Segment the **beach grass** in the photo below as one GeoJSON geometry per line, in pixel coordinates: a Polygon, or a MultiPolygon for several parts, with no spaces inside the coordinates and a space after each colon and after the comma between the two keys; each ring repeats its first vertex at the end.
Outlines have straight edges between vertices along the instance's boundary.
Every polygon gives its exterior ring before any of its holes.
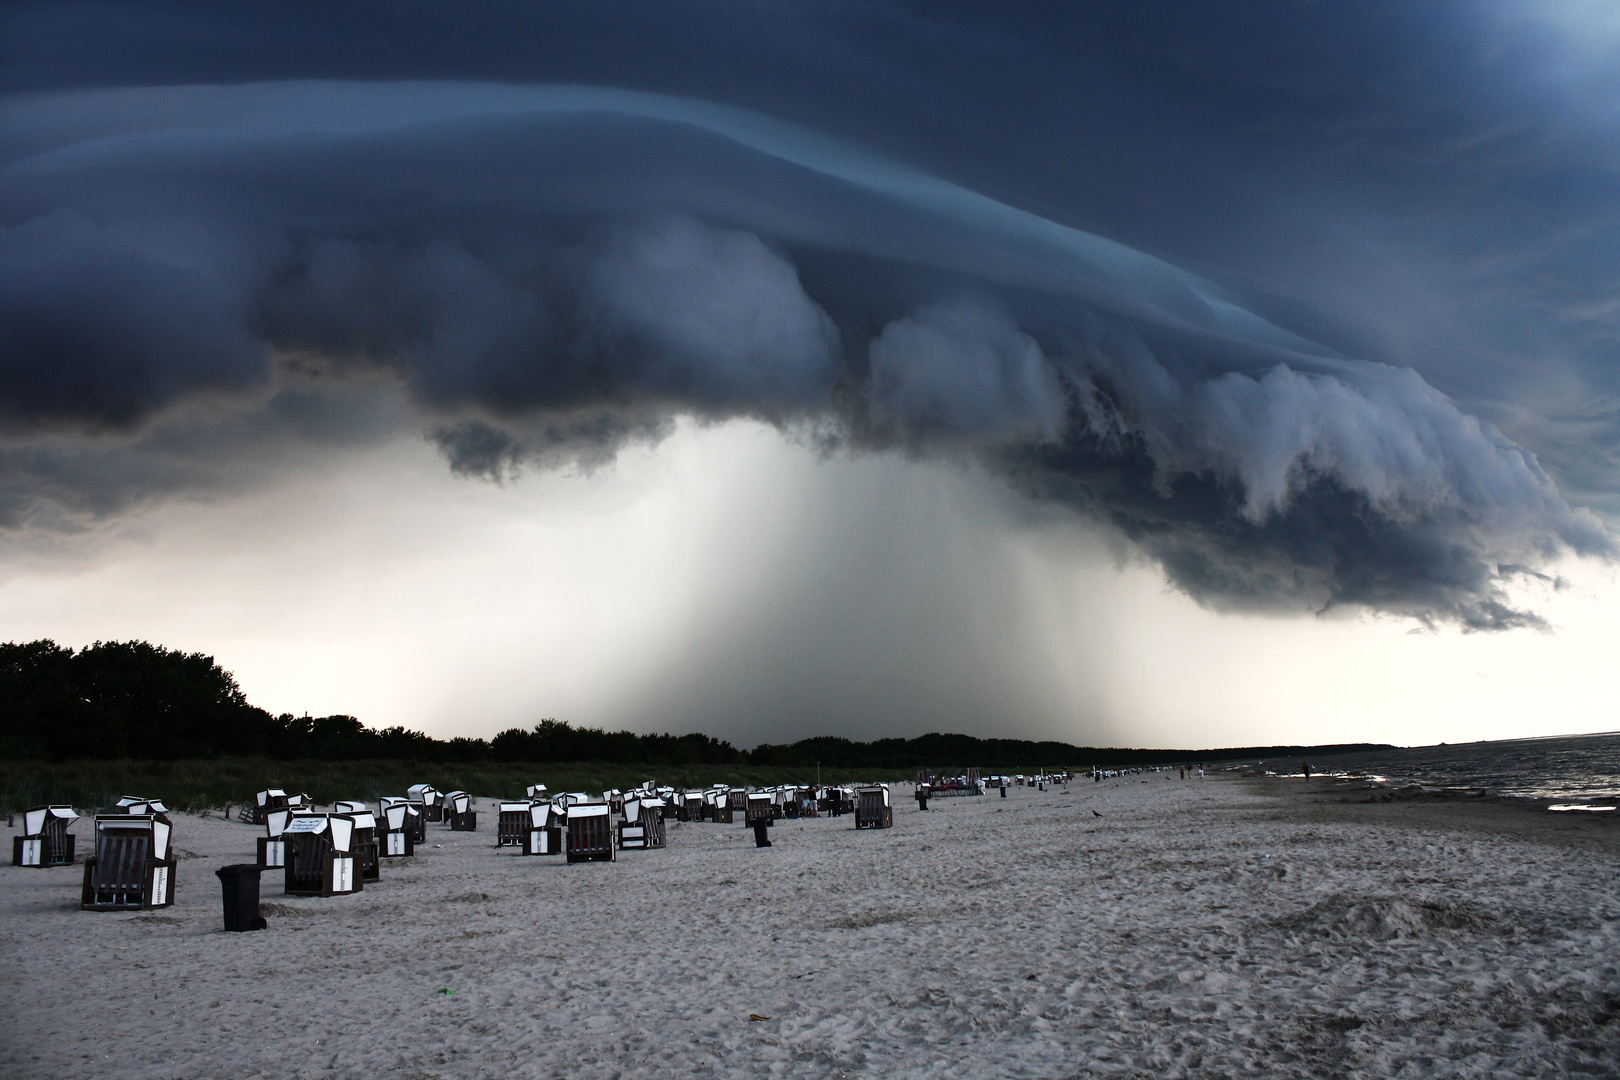
{"type": "MultiPolygon", "coordinates": [[[[240,805],[268,786],[308,794],[320,805],[340,799],[375,801],[383,795],[402,795],[411,784],[430,783],[441,791],[463,790],[480,797],[518,798],[529,784],[544,783],[553,791],[627,789],[649,780],[676,787],[701,787],[716,783],[754,787],[814,782],[816,768],[719,765],[658,766],[591,762],[548,764],[480,763],[427,763],[399,760],[321,761],[278,761],[261,758],[225,757],[167,762],[122,760],[55,762],[0,760],[0,812],[9,814],[30,806],[62,802],[83,810],[110,807],[124,794],[160,799],[172,808],[194,812],[240,805]]],[[[909,780],[911,774],[879,769],[823,769],[820,778],[825,783],[909,780]]]]}

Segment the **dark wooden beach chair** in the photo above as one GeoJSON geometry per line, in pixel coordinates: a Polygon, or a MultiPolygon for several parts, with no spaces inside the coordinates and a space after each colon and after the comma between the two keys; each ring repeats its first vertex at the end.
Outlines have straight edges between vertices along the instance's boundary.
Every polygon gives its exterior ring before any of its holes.
{"type": "Polygon", "coordinates": [[[617,835],[618,847],[622,850],[639,850],[648,848],[647,827],[641,816],[641,799],[632,797],[626,799],[622,804],[623,819],[617,824],[617,835]]]}
{"type": "Polygon", "coordinates": [[[407,788],[407,798],[422,805],[423,822],[439,823],[443,821],[443,796],[429,784],[417,784],[407,788]]]}
{"type": "Polygon", "coordinates": [[[506,801],[498,804],[497,831],[496,847],[511,846],[524,847],[531,824],[531,801],[506,801]]]}
{"type": "Polygon", "coordinates": [[[295,811],[286,809],[270,810],[265,816],[266,835],[257,838],[258,864],[263,869],[281,869],[285,867],[286,859],[286,843],[283,834],[295,811]]]}
{"type": "Polygon", "coordinates": [[[563,829],[559,826],[560,817],[552,804],[546,801],[536,801],[528,804],[527,830],[523,840],[522,855],[554,855],[563,853],[563,829]]]}
{"type": "Polygon", "coordinates": [[[773,792],[755,792],[746,794],[744,817],[743,824],[751,829],[757,821],[763,820],[769,822],[776,819],[776,813],[773,792]]]}
{"type": "Polygon", "coordinates": [[[648,849],[663,849],[667,843],[666,821],[664,800],[660,797],[653,797],[640,799],[640,811],[639,819],[644,828],[648,849]]]}
{"type": "Polygon", "coordinates": [[[287,843],[284,890],[287,895],[328,896],[349,894],[363,890],[364,882],[354,850],[354,822],[344,815],[296,814],[283,834],[287,843]]]}
{"type": "Polygon", "coordinates": [[[426,843],[426,826],[427,820],[424,806],[421,802],[399,797],[386,797],[381,800],[380,811],[386,811],[390,806],[403,805],[408,808],[405,818],[405,829],[412,845],[426,843]]]}
{"type": "Polygon", "coordinates": [[[878,786],[856,789],[856,828],[889,828],[893,826],[892,808],[890,804],[890,793],[887,787],[878,786]]]}
{"type": "Polygon", "coordinates": [[[605,803],[580,803],[568,806],[567,819],[567,861],[571,863],[586,861],[614,861],[616,857],[611,808],[605,803]]]}
{"type": "Polygon", "coordinates": [[[361,805],[361,809],[340,815],[351,820],[354,826],[352,850],[356,859],[362,881],[374,883],[380,880],[380,844],[377,837],[377,820],[375,815],[361,803],[348,805],[361,805]]]}
{"type": "Polygon", "coordinates": [[[161,800],[134,796],[122,796],[115,805],[124,813],[137,816],[158,815],[167,815],[168,809],[161,800]]]}
{"type": "Polygon", "coordinates": [[[68,805],[46,805],[25,810],[23,817],[23,834],[14,837],[12,865],[39,868],[53,867],[73,864],[75,860],[75,836],[66,830],[80,816],[68,805]]]}
{"type": "Polygon", "coordinates": [[[273,811],[288,809],[288,795],[283,789],[273,788],[268,788],[255,793],[255,801],[252,811],[251,820],[253,824],[265,824],[268,814],[273,811]]]}
{"type": "Polygon", "coordinates": [[[408,857],[414,855],[415,839],[412,823],[413,814],[419,819],[419,815],[413,805],[403,800],[384,800],[379,819],[379,858],[408,857]]]}
{"type": "Polygon", "coordinates": [[[95,854],[85,862],[81,907],[87,910],[125,910],[168,906],[173,903],[175,862],[171,855],[172,824],[162,815],[123,815],[100,815],[96,819],[95,854]]]}
{"type": "Polygon", "coordinates": [[[476,811],[471,808],[472,800],[468,792],[456,791],[444,794],[445,817],[452,831],[470,832],[476,830],[476,811]]]}

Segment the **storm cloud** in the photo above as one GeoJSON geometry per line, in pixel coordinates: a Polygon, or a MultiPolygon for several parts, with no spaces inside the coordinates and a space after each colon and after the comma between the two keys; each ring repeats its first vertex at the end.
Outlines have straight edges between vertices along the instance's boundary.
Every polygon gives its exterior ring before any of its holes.
{"type": "MultiPolygon", "coordinates": [[[[1557,381],[1585,387],[1607,446],[1606,384],[1588,371],[1614,324],[1569,248],[1541,251],[1542,267],[1565,266],[1563,289],[1502,272],[1473,238],[1478,207],[1425,255],[1445,249],[1462,271],[1425,276],[1415,292],[1374,273],[1399,248],[1343,235],[1366,209],[1325,211],[1341,235],[1315,247],[1270,238],[1317,209],[1335,206],[1355,177],[1307,180],[1300,165],[1265,168],[1267,134],[1256,127],[1214,149],[1185,134],[1186,154],[1210,169],[1204,197],[1235,205],[1170,244],[1160,230],[1196,212],[1154,175],[1139,192],[1149,205],[1123,213],[1123,165],[1072,177],[1099,209],[1048,209],[1059,188],[1040,165],[1022,193],[968,161],[946,174],[936,145],[901,156],[869,148],[872,131],[819,131],[801,96],[780,119],[739,95],[465,81],[305,80],[260,83],[18,91],[0,113],[0,431],[12,462],[4,477],[8,527],[50,520],[42,505],[115,512],[142,492],[212,482],[181,453],[139,454],[115,473],[82,478],[67,463],[117,438],[132,447],[176,417],[235,411],[268,441],[305,438],[279,411],[290,393],[354,410],[372,389],[409,402],[402,416],[433,441],[455,473],[505,482],[529,468],[605,463],[627,442],[657,442],[678,418],[760,420],[810,435],[831,452],[966,456],[1032,498],[1060,503],[1114,528],[1196,600],[1218,608],[1318,611],[1349,605],[1482,630],[1539,624],[1508,600],[1510,579],[1574,553],[1608,558],[1615,546],[1599,516],[1568,501],[1527,440],[1541,438],[1577,487],[1603,501],[1614,489],[1602,460],[1572,450],[1560,397],[1524,406],[1525,366],[1555,352],[1557,381]],[[1256,204],[1263,186],[1293,189],[1269,218],[1256,204]],[[1493,311],[1455,298],[1471,287],[1502,296],[1493,311]]],[[[1424,179],[1409,122],[1467,128],[1356,84],[1325,88],[1290,61],[1276,76],[1313,115],[1296,127],[1341,149],[1355,123],[1376,113],[1375,148],[1349,160],[1424,179]]],[[[1132,87],[1141,128],[1105,140],[1158,168],[1172,162],[1142,132],[1170,135],[1237,106],[1224,97],[1178,114],[1175,81],[1159,71],[1150,91],[1118,56],[1090,57],[1089,89],[1132,87]]],[[[1051,49],[1010,16],[1002,40],[1045,65],[1051,49]]],[[[1181,31],[1155,40],[1182,76],[1220,62],[1176,54],[1181,31]]],[[[1584,162],[1577,133],[1564,135],[1564,158],[1584,162]]],[[[1076,121],[1099,137],[1120,119],[1076,121]]],[[[811,20],[818,36],[854,31],[811,20]]],[[[903,7],[882,17],[914,25],[903,7]]]]}

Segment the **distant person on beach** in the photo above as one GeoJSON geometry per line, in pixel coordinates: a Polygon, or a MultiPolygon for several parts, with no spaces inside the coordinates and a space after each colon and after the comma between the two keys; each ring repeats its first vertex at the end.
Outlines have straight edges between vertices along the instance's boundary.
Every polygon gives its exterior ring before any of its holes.
{"type": "Polygon", "coordinates": [[[1305,782],[1309,781],[1311,774],[1311,767],[1307,761],[1302,761],[1302,770],[1305,782]]]}

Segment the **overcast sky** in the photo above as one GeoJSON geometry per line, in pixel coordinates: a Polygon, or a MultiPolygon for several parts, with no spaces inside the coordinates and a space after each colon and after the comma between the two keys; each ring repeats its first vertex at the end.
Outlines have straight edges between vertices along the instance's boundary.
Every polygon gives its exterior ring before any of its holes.
{"type": "Polygon", "coordinates": [[[863,738],[938,730],[1137,745],[1460,740],[1618,728],[1620,617],[1620,17],[1609,3],[602,4],[8,4],[0,14],[0,640],[140,638],[215,655],[263,707],[480,736],[545,717],[638,730],[702,730],[745,745],[827,733],[863,738]]]}

